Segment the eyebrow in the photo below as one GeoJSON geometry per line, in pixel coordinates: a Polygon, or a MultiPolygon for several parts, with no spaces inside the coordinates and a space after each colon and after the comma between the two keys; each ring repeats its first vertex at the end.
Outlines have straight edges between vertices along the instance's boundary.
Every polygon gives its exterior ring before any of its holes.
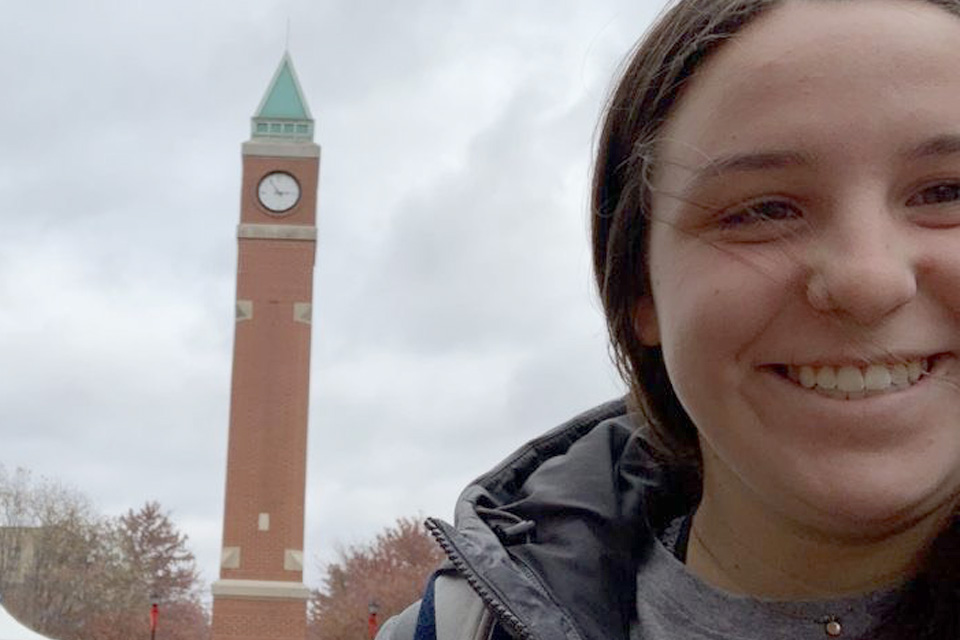
{"type": "MultiPolygon", "coordinates": [[[[693,175],[686,183],[684,190],[690,192],[703,182],[708,182],[732,173],[742,173],[766,171],[801,166],[808,166],[814,164],[813,157],[808,154],[790,150],[772,150],[766,151],[735,153],[719,156],[692,170],[693,175]]],[[[956,140],[960,144],[960,136],[956,140]]]]}
{"type": "Polygon", "coordinates": [[[960,134],[945,134],[936,136],[925,141],[913,148],[907,151],[904,155],[908,160],[918,160],[926,158],[960,154],[960,134]]]}
{"type": "Polygon", "coordinates": [[[770,151],[766,152],[757,152],[737,153],[720,156],[711,160],[694,171],[694,179],[710,178],[729,173],[768,170],[808,164],[812,162],[810,157],[794,151],[770,151]]]}
{"type": "MultiPolygon", "coordinates": [[[[693,174],[686,184],[685,190],[689,192],[702,183],[733,173],[748,173],[814,165],[814,158],[810,154],[791,150],[772,150],[766,151],[735,153],[719,156],[692,170],[693,174]]],[[[960,154],[960,134],[949,133],[935,136],[905,151],[901,154],[905,159],[913,161],[930,158],[960,154]]]]}

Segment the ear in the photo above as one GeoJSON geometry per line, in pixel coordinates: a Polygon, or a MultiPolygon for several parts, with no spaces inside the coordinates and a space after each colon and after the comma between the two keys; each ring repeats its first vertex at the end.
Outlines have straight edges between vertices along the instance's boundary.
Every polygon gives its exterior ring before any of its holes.
{"type": "Polygon", "coordinates": [[[660,344],[660,335],[658,322],[654,302],[651,296],[647,295],[642,298],[637,302],[633,315],[634,330],[641,343],[645,346],[650,347],[656,346],[660,344]]]}

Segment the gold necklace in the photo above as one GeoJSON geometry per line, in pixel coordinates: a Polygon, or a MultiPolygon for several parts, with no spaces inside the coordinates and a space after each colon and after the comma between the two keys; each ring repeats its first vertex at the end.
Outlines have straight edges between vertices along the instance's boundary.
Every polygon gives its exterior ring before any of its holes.
{"type": "MultiPolygon", "coordinates": [[[[822,626],[826,635],[830,637],[841,637],[844,630],[840,616],[833,614],[812,618],[789,611],[785,606],[772,601],[754,600],[758,604],[778,615],[807,623],[812,623],[822,626]]],[[[690,528],[694,538],[718,569],[724,574],[745,593],[748,592],[740,586],[737,580],[733,579],[728,573],[722,569],[724,565],[703,538],[697,527],[692,524],[690,528]]],[[[853,609],[849,607],[848,612],[853,609]]]]}

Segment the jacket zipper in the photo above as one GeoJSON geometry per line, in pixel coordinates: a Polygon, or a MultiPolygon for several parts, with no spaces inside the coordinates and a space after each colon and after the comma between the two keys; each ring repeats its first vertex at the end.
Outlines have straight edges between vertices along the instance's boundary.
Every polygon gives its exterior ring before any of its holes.
{"type": "Polygon", "coordinates": [[[486,606],[492,610],[498,619],[507,626],[512,635],[521,640],[537,640],[522,621],[510,611],[500,598],[490,590],[462,554],[444,530],[442,522],[434,518],[428,518],[425,523],[426,528],[436,540],[455,568],[460,573],[479,596],[486,606]]]}

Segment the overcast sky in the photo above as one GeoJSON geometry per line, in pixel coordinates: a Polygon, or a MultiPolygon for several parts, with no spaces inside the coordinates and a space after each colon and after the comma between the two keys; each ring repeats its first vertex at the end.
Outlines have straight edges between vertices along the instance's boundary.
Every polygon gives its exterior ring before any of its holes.
{"type": "Polygon", "coordinates": [[[620,61],[659,9],[660,0],[408,0],[404,2],[345,0],[240,0],[140,2],[34,0],[6,7],[0,30],[0,214],[4,230],[0,237],[0,462],[66,483],[91,497],[99,510],[110,516],[158,499],[188,535],[208,584],[218,575],[228,418],[242,142],[249,137],[249,122],[285,50],[289,20],[289,49],[314,118],[321,155],[315,283],[306,537],[307,583],[317,583],[319,562],[333,557],[333,548],[366,540],[401,515],[452,516],[453,502],[464,485],[527,440],[583,409],[623,392],[607,355],[606,336],[589,268],[587,203],[592,144],[600,110],[620,61]]]}

